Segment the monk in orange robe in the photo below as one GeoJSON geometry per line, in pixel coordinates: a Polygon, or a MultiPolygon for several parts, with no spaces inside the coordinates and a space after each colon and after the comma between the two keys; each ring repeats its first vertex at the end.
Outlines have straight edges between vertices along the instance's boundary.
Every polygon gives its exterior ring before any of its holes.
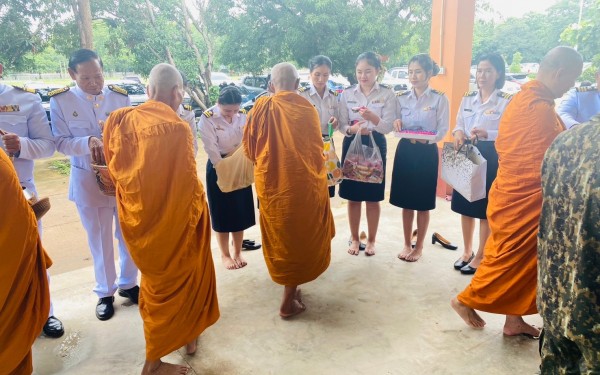
{"type": "Polygon", "coordinates": [[[37,221],[34,213],[24,196],[13,164],[4,151],[0,150],[0,197],[2,197],[2,207],[0,215],[0,252],[2,259],[0,266],[0,374],[31,374],[33,371],[31,347],[35,340],[39,336],[48,317],[50,305],[49,288],[46,271],[52,262],[42,247],[37,228],[37,221]]]}
{"type": "Polygon", "coordinates": [[[149,78],[148,93],[150,100],[136,107],[123,108],[113,112],[107,121],[103,133],[107,165],[115,185],[118,214],[124,239],[134,261],[142,273],[139,300],[139,306],[144,325],[146,344],[146,362],[141,374],[185,374],[189,368],[163,362],[160,358],[185,345],[188,355],[196,352],[196,340],[202,332],[219,319],[215,274],[210,245],[211,233],[209,213],[204,190],[197,176],[192,134],[189,125],[176,114],[183,97],[183,82],[180,74],[172,65],[160,64],[152,69],[149,78]]]}
{"type": "Polygon", "coordinates": [[[276,93],[272,96],[259,98],[248,117],[244,132],[243,143],[246,154],[255,164],[255,185],[260,204],[260,222],[263,244],[263,253],[272,281],[285,286],[280,311],[281,318],[288,318],[305,311],[306,307],[302,301],[298,285],[314,280],[328,268],[331,255],[331,240],[336,234],[328,196],[326,172],[324,168],[323,144],[320,129],[318,113],[308,101],[296,93],[299,81],[298,73],[293,65],[286,63],[274,65],[271,74],[271,89],[276,93]]]}
{"type": "Polygon", "coordinates": [[[492,236],[486,242],[484,259],[468,287],[451,302],[452,307],[469,326],[481,329],[486,323],[475,310],[507,315],[503,331],[507,336],[522,335],[533,337],[539,336],[539,329],[526,323],[521,316],[536,313],[537,261],[537,235],[542,204],[541,177],[541,165],[545,152],[556,137],[565,127],[555,110],[555,99],[560,97],[572,87],[582,71],[582,56],[573,49],[568,47],[555,47],[542,60],[536,79],[523,85],[521,91],[512,99],[500,121],[496,148],[499,158],[499,167],[497,177],[490,190],[487,214],[492,236]]]}

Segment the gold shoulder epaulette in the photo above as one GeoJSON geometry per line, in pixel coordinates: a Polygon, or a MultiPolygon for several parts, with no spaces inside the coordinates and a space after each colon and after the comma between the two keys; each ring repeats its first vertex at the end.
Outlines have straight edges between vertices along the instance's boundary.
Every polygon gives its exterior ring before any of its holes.
{"type": "Polygon", "coordinates": [[[330,94],[332,94],[333,96],[337,96],[340,94],[336,91],[331,89],[329,89],[330,94]]]}
{"type": "Polygon", "coordinates": [[[38,93],[36,89],[29,88],[15,85],[13,85],[14,88],[19,90],[34,94],[36,94],[38,93]]]}
{"type": "Polygon", "coordinates": [[[444,92],[434,89],[431,89],[431,93],[432,92],[439,95],[444,95],[444,92]]]}
{"type": "Polygon", "coordinates": [[[128,94],[127,90],[126,90],[121,87],[117,85],[111,85],[113,84],[107,86],[112,91],[120,94],[126,96],[128,96],[128,94]]]}
{"type": "Polygon", "coordinates": [[[577,87],[576,90],[578,92],[589,92],[595,91],[599,90],[595,87],[591,86],[587,86],[585,87],[577,87]]]}
{"type": "Polygon", "coordinates": [[[300,93],[302,93],[308,90],[308,87],[307,86],[304,86],[300,87],[296,90],[300,93]]]}
{"type": "Polygon", "coordinates": [[[411,91],[409,90],[405,90],[407,91],[400,91],[396,93],[397,98],[398,97],[408,95],[411,91]]]}
{"type": "Polygon", "coordinates": [[[499,91],[497,95],[497,96],[508,100],[512,99],[513,95],[513,94],[508,93],[501,91],[499,91]]]}
{"type": "Polygon", "coordinates": [[[380,86],[387,89],[391,89],[392,87],[391,85],[380,83],[379,86],[380,86]]]}
{"type": "Polygon", "coordinates": [[[203,112],[203,115],[208,118],[212,117],[214,113],[213,112],[212,110],[207,110],[203,112]]]}
{"type": "Polygon", "coordinates": [[[193,110],[192,106],[188,104],[184,104],[186,105],[183,105],[184,110],[191,111],[193,110]]]}
{"type": "Polygon", "coordinates": [[[247,114],[247,110],[243,108],[242,107],[239,111],[239,113],[243,114],[247,114]]]}
{"type": "Polygon", "coordinates": [[[53,90],[48,93],[48,96],[51,97],[64,93],[70,90],[71,89],[67,86],[65,86],[65,87],[53,90]]]}
{"type": "Polygon", "coordinates": [[[476,91],[467,91],[464,95],[464,97],[471,97],[477,95],[478,92],[476,91]]]}

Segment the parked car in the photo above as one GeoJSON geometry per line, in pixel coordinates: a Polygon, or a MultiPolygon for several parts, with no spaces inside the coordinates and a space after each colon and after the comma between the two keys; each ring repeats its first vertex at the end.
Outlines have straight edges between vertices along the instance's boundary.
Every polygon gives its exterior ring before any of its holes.
{"type": "Polygon", "coordinates": [[[264,75],[260,75],[262,76],[246,76],[242,78],[240,86],[242,86],[248,88],[259,88],[265,90],[267,89],[267,81],[268,77],[264,75]]]}
{"type": "Polygon", "coordinates": [[[124,80],[122,81],[108,82],[105,84],[114,84],[124,89],[128,92],[129,96],[132,106],[136,106],[141,104],[147,101],[148,97],[145,86],[140,83],[134,81],[128,80],[124,80]]]}
{"type": "Polygon", "coordinates": [[[385,72],[382,80],[381,83],[391,86],[391,87],[394,91],[395,92],[404,91],[408,90],[411,86],[407,79],[403,79],[395,78],[388,72],[385,72]]]}
{"type": "Polygon", "coordinates": [[[28,83],[24,85],[24,87],[37,90],[37,92],[40,97],[42,101],[42,105],[47,115],[48,121],[50,121],[50,107],[49,102],[50,98],[48,95],[49,92],[59,88],[65,87],[63,85],[49,84],[41,82],[31,82],[33,83],[28,83]]]}
{"type": "Polygon", "coordinates": [[[222,84],[228,84],[233,83],[233,81],[230,76],[225,73],[219,72],[211,72],[211,81],[213,86],[219,86],[222,84]]]}
{"type": "Polygon", "coordinates": [[[527,73],[508,73],[507,71],[506,76],[506,81],[514,82],[520,85],[527,83],[530,80],[527,73]]]}
{"type": "Polygon", "coordinates": [[[239,88],[241,92],[242,96],[242,103],[244,103],[250,101],[262,93],[266,91],[265,90],[261,88],[252,87],[248,86],[240,86],[239,88]]]}
{"type": "Polygon", "coordinates": [[[265,95],[267,95],[270,93],[267,91],[263,91],[263,92],[259,94],[255,97],[247,101],[242,103],[240,108],[246,110],[246,111],[250,111],[253,107],[257,99],[265,95]]]}

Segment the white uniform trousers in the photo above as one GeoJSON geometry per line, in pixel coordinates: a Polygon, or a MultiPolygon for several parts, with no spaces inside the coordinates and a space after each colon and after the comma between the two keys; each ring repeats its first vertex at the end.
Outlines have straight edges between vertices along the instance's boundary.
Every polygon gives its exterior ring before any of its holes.
{"type": "Polygon", "coordinates": [[[93,259],[96,284],[94,291],[100,298],[112,296],[118,288],[124,289],[128,289],[137,285],[137,278],[138,270],[131,257],[122,237],[120,226],[117,215],[117,209],[112,207],[87,207],[76,205],[83,225],[87,233],[89,245],[93,259]],[[118,241],[120,274],[117,282],[114,258],[114,250],[112,230],[113,219],[115,224],[115,237],[118,241]]]}
{"type": "MultiPolygon", "coordinates": [[[[52,316],[54,315],[53,311],[53,305],[50,291],[49,289],[50,305],[49,313],[48,317],[52,316]]],[[[39,220],[37,221],[38,227],[38,232],[41,240],[43,231],[42,228],[42,224],[41,220],[39,220]]],[[[50,290],[50,275],[47,269],[46,271],[47,274],[48,286],[50,290]]]]}

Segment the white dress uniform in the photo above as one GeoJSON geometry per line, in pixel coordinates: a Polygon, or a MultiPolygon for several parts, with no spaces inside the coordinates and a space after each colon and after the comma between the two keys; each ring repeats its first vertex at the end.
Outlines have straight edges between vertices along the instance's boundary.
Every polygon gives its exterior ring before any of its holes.
{"type": "Polygon", "coordinates": [[[88,243],[93,257],[96,282],[94,292],[101,298],[112,296],[118,288],[129,289],[136,286],[138,271],[129,253],[123,240],[117,214],[115,198],[104,195],[100,192],[95,175],[91,167],[91,157],[88,142],[91,135],[101,139],[103,125],[111,111],[131,105],[126,91],[116,86],[109,85],[98,95],[89,95],[78,87],[57,89],[50,93],[50,110],[53,132],[58,152],[70,156],[71,168],[69,190],[69,199],[75,202],[81,219],[88,236],[88,243]],[[112,230],[113,219],[116,225],[114,234],[118,241],[120,273],[116,286],[115,284],[116,276],[112,230]]]}
{"type": "Polygon", "coordinates": [[[315,108],[318,112],[321,126],[321,132],[323,136],[328,136],[328,122],[331,117],[339,118],[339,100],[337,92],[329,89],[325,89],[322,99],[312,83],[308,86],[299,88],[298,91],[299,95],[307,99],[315,108]]]}
{"type": "Polygon", "coordinates": [[[186,105],[180,104],[177,113],[179,117],[188,123],[192,132],[193,137],[194,151],[194,156],[198,155],[197,154],[198,148],[198,143],[197,139],[198,135],[196,122],[195,119],[195,114],[192,107],[190,105],[186,105]]]}
{"type": "MultiPolygon", "coordinates": [[[[339,124],[338,129],[345,135],[343,143],[341,164],[343,165],[349,146],[356,135],[347,133],[348,129],[354,121],[364,121],[359,112],[353,112],[352,108],[364,106],[380,117],[379,125],[375,125],[367,121],[366,128],[370,130],[376,144],[380,149],[384,170],[384,179],[382,183],[378,184],[354,181],[345,179],[340,185],[339,192],[340,197],[351,201],[360,202],[364,201],[377,202],[384,200],[387,142],[384,135],[393,130],[393,123],[396,118],[396,100],[393,90],[386,85],[375,83],[370,93],[365,96],[360,89],[358,84],[345,89],[340,97],[339,116],[338,120],[339,124]]],[[[369,140],[368,136],[362,136],[362,144],[368,144],[369,140]]]]}
{"type": "Polygon", "coordinates": [[[447,97],[442,93],[429,87],[418,98],[414,89],[397,94],[398,102],[398,117],[402,120],[402,129],[411,130],[438,131],[435,139],[425,144],[404,138],[399,142],[395,154],[390,193],[390,203],[395,206],[410,210],[427,211],[435,208],[435,197],[437,182],[439,159],[438,150],[435,144],[443,139],[449,128],[449,103],[447,97]]]}
{"type": "MultiPolygon", "coordinates": [[[[19,136],[21,150],[14,156],[13,163],[21,185],[38,196],[33,176],[34,166],[34,159],[44,158],[52,156],[55,150],[55,144],[45,111],[41,103],[41,99],[37,93],[15,87],[5,85],[0,83],[0,129],[19,136]]],[[[38,220],[38,230],[41,237],[42,234],[42,223],[38,220]]],[[[53,305],[51,300],[49,316],[53,316],[53,305]]],[[[0,148],[5,150],[3,142],[0,141],[0,148]]]]}
{"type": "Polygon", "coordinates": [[[578,88],[574,88],[568,92],[566,97],[559,106],[557,111],[567,128],[568,130],[575,125],[589,121],[591,117],[597,114],[600,114],[600,90],[596,87],[580,87],[578,88]]]}
{"type": "Polygon", "coordinates": [[[202,113],[198,125],[199,130],[205,151],[209,159],[206,166],[206,189],[211,218],[211,226],[216,232],[227,233],[240,232],[256,224],[253,203],[252,186],[226,193],[221,191],[217,183],[218,178],[214,165],[221,161],[225,155],[229,154],[241,145],[246,118],[246,111],[242,110],[234,116],[231,125],[221,116],[219,106],[217,105],[202,113]]]}
{"type": "Polygon", "coordinates": [[[470,139],[472,130],[475,128],[486,130],[488,134],[487,138],[479,138],[476,146],[482,155],[487,160],[486,187],[486,198],[475,201],[471,203],[456,191],[453,191],[451,205],[452,210],[464,216],[481,219],[487,219],[486,213],[488,204],[487,193],[496,177],[498,168],[498,156],[496,152],[494,142],[498,135],[498,130],[500,119],[511,99],[512,95],[496,89],[485,102],[483,102],[479,91],[467,92],[463,98],[457,116],[456,126],[453,131],[453,135],[457,130],[462,130],[467,138],[470,139]]]}
{"type": "Polygon", "coordinates": [[[469,140],[470,139],[472,130],[476,127],[487,131],[488,135],[486,140],[494,142],[498,135],[498,128],[500,119],[512,97],[513,96],[496,89],[484,103],[478,91],[467,92],[462,99],[457,116],[456,125],[452,133],[454,134],[457,130],[461,130],[469,140]]]}

